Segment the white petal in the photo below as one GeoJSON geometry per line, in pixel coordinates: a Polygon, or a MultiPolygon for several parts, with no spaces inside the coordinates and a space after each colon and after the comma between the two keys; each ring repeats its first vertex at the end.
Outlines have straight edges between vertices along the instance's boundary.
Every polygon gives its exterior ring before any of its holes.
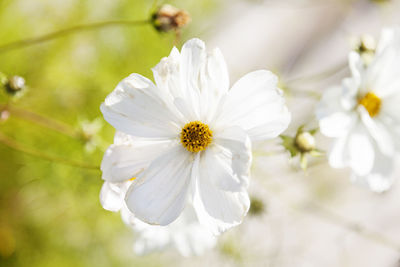
{"type": "MultiPolygon", "coordinates": [[[[123,204],[120,210],[120,212],[122,220],[126,225],[131,226],[135,225],[135,223],[137,220],[134,215],[127,207],[125,203],[124,199],[122,200],[123,204]]],[[[125,194],[124,195],[125,197],[125,194]]]]}
{"type": "Polygon", "coordinates": [[[353,78],[355,84],[360,85],[362,84],[362,77],[364,73],[364,64],[359,53],[353,51],[349,53],[349,65],[352,75],[352,80],[353,78]]]}
{"type": "Polygon", "coordinates": [[[252,141],[259,141],[276,137],[286,129],[290,121],[290,115],[286,107],[285,102],[281,90],[277,88],[277,77],[269,71],[260,70],[248,74],[237,81],[229,92],[224,102],[222,113],[217,120],[216,124],[221,126],[232,125],[238,126],[247,131],[252,141]]]}
{"type": "Polygon", "coordinates": [[[361,116],[362,121],[377,144],[381,152],[386,155],[391,156],[394,154],[394,142],[391,135],[390,134],[383,124],[380,122],[378,118],[374,119],[371,118],[367,110],[362,106],[361,105],[358,109],[358,110],[361,116]]]}
{"type": "Polygon", "coordinates": [[[209,89],[213,95],[218,97],[227,93],[229,88],[229,76],[227,67],[223,56],[221,52],[218,48],[215,48],[212,53],[208,55],[206,67],[204,75],[206,77],[204,82],[206,83],[208,91],[209,89]]]}
{"type": "Polygon", "coordinates": [[[339,137],[344,135],[349,132],[350,129],[354,124],[356,120],[356,115],[352,112],[348,112],[344,110],[341,104],[341,97],[342,87],[332,87],[324,94],[320,102],[317,107],[316,111],[316,115],[319,120],[320,129],[322,134],[329,137],[339,137]]]}
{"type": "Polygon", "coordinates": [[[120,82],[114,91],[109,95],[101,106],[101,110],[105,119],[118,130],[136,136],[145,137],[168,138],[176,137],[182,123],[178,113],[174,110],[172,104],[167,101],[172,99],[164,92],[156,88],[152,82],[146,78],[137,74],[132,75],[120,82]]]}
{"type": "Polygon", "coordinates": [[[111,183],[107,181],[103,183],[100,194],[100,202],[104,209],[115,212],[119,211],[124,203],[124,199],[125,193],[130,183],[111,183]]]}
{"type": "Polygon", "coordinates": [[[228,91],[229,87],[229,77],[227,67],[224,59],[222,54],[220,50],[216,48],[212,53],[207,56],[207,61],[202,71],[200,76],[201,84],[202,89],[200,98],[201,100],[201,110],[200,119],[206,121],[210,121],[214,118],[216,113],[219,109],[219,104],[222,97],[225,96],[228,91]]]}
{"type": "Polygon", "coordinates": [[[395,95],[394,95],[389,98],[383,100],[382,106],[379,114],[377,119],[381,122],[386,129],[390,132],[392,138],[396,145],[396,149],[400,150],[400,105],[399,107],[400,99],[400,93],[395,95]]]}
{"type": "Polygon", "coordinates": [[[321,133],[329,137],[339,137],[345,135],[354,124],[356,120],[356,116],[355,114],[340,112],[336,112],[338,113],[334,113],[329,116],[320,119],[319,123],[320,127],[321,133]]]}
{"type": "Polygon", "coordinates": [[[400,32],[399,28],[384,28],[381,32],[381,33],[377,47],[376,52],[376,53],[378,56],[399,36],[400,32]]]}
{"type": "Polygon", "coordinates": [[[376,155],[380,152],[374,141],[370,136],[368,131],[360,121],[349,131],[349,133],[337,139],[336,140],[329,155],[329,163],[334,168],[342,168],[348,166],[351,168],[355,176],[365,176],[370,174],[376,163],[376,155]]]}
{"type": "Polygon", "coordinates": [[[329,163],[332,168],[343,168],[347,166],[348,164],[347,142],[347,140],[348,140],[347,135],[336,139],[332,146],[332,147],[329,154],[329,163]]]}
{"type": "Polygon", "coordinates": [[[199,120],[201,121],[201,119],[200,117],[189,104],[189,103],[184,100],[184,99],[180,97],[176,97],[178,98],[175,98],[174,103],[176,107],[181,113],[188,122],[199,120]]]}
{"type": "Polygon", "coordinates": [[[368,133],[364,126],[358,125],[350,134],[348,138],[349,165],[356,174],[361,176],[366,175],[370,172],[373,166],[375,157],[375,152],[372,141],[370,138],[368,133]]]}
{"type": "Polygon", "coordinates": [[[248,194],[244,189],[242,192],[231,192],[219,190],[213,186],[209,179],[198,179],[197,184],[197,191],[194,197],[194,204],[199,221],[202,224],[212,231],[213,234],[218,235],[232,227],[240,224],[247,213],[250,206],[250,202],[248,194]]]}
{"type": "Polygon", "coordinates": [[[200,77],[203,67],[206,62],[206,48],[204,42],[200,40],[195,38],[188,41],[184,44],[181,51],[180,74],[182,93],[182,97],[194,111],[199,117],[201,114],[200,99],[202,87],[200,83],[201,81],[200,77]]]}
{"type": "Polygon", "coordinates": [[[212,53],[207,56],[205,44],[200,39],[193,39],[188,41],[183,45],[181,55],[175,47],[168,57],[162,59],[160,63],[153,69],[154,76],[157,86],[165,91],[169,92],[172,97],[172,101],[176,101],[176,98],[179,98],[178,108],[184,116],[188,115],[187,111],[180,109],[182,100],[188,108],[190,107],[190,118],[184,117],[190,122],[193,118],[204,121],[209,121],[214,115],[217,109],[220,98],[225,95],[229,87],[229,77],[226,65],[223,57],[219,49],[214,49],[212,53]]]}
{"type": "Polygon", "coordinates": [[[158,64],[152,69],[153,71],[154,79],[157,85],[157,87],[161,89],[170,93],[173,98],[178,97],[182,97],[183,95],[182,89],[180,83],[180,54],[177,48],[174,47],[171,52],[169,56],[162,59],[159,64],[158,64]]]}
{"type": "Polygon", "coordinates": [[[391,37],[388,37],[387,40],[384,40],[386,43],[382,49],[376,55],[373,62],[369,65],[368,72],[366,75],[367,82],[369,86],[369,89],[373,91],[378,97],[383,98],[387,98],[392,96],[390,95],[396,94],[400,85],[400,77],[398,74],[398,70],[400,67],[400,31],[398,30],[393,32],[391,37]]]}
{"type": "Polygon", "coordinates": [[[244,187],[238,192],[225,191],[218,188],[214,185],[213,180],[215,177],[209,175],[204,168],[200,168],[200,163],[197,159],[194,164],[192,173],[195,184],[195,191],[193,199],[193,205],[200,223],[208,228],[213,234],[217,235],[236,225],[240,224],[247,213],[250,206],[250,202],[248,194],[244,187]]]}
{"type": "Polygon", "coordinates": [[[122,144],[114,144],[110,146],[105,153],[101,164],[102,176],[103,179],[111,182],[122,182],[137,176],[141,172],[148,167],[152,160],[153,160],[163,153],[173,145],[173,141],[154,141],[131,137],[130,139],[127,135],[117,134],[115,138],[116,142],[122,144]]]}
{"type": "Polygon", "coordinates": [[[131,211],[139,219],[149,224],[162,225],[167,225],[175,220],[179,216],[187,202],[187,195],[191,179],[190,175],[192,167],[192,161],[191,154],[179,144],[166,152],[153,161],[147,169],[139,175],[130,188],[126,196],[126,204],[131,211]]]}
{"type": "MultiPolygon", "coordinates": [[[[358,105],[358,99],[359,95],[363,95],[367,93],[369,89],[363,88],[362,89],[361,81],[362,80],[351,77],[352,78],[347,78],[343,79],[342,84],[341,90],[340,91],[341,95],[335,96],[335,101],[338,100],[337,104],[340,104],[340,107],[343,111],[352,112],[354,108],[358,105]]],[[[336,88],[338,87],[333,87],[336,88]]]]}
{"type": "Polygon", "coordinates": [[[243,186],[247,187],[249,182],[249,175],[252,156],[251,151],[251,142],[246,132],[239,127],[233,127],[222,130],[223,131],[215,133],[214,141],[214,145],[205,151],[200,160],[200,169],[205,176],[212,177],[212,181],[213,185],[222,190],[238,192],[242,190],[243,186]]]}
{"type": "Polygon", "coordinates": [[[362,176],[355,174],[353,174],[352,180],[357,183],[365,185],[369,187],[372,191],[380,193],[385,191],[389,189],[392,185],[394,181],[393,172],[394,161],[394,157],[389,156],[385,155],[379,151],[379,149],[375,143],[375,159],[373,167],[370,173],[366,175],[362,176]]]}

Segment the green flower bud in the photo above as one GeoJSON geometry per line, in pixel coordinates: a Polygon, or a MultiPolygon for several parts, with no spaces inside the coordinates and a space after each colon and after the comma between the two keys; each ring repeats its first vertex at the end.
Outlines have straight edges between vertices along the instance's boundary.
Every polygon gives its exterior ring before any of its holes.
{"type": "Polygon", "coordinates": [[[8,78],[5,84],[5,88],[8,94],[14,95],[18,93],[23,91],[26,87],[25,83],[25,79],[23,77],[15,75],[8,78]]]}

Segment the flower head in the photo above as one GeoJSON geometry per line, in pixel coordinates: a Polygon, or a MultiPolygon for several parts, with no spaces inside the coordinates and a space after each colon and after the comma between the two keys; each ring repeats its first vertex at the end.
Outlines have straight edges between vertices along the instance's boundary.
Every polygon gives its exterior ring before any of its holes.
{"type": "Polygon", "coordinates": [[[153,14],[152,19],[152,23],[157,30],[161,32],[168,32],[172,30],[178,30],[187,25],[191,20],[190,16],[186,11],[167,4],[164,4],[153,14]]]}
{"type": "Polygon", "coordinates": [[[344,80],[342,86],[334,87],[327,91],[323,97],[317,111],[321,132],[328,137],[336,138],[330,154],[329,160],[332,167],[351,167],[353,180],[366,184],[373,190],[380,192],[388,189],[393,182],[391,177],[394,155],[399,144],[400,136],[400,112],[398,103],[400,99],[400,84],[398,72],[400,68],[400,29],[387,29],[383,31],[372,61],[366,66],[359,53],[350,52],[349,61],[352,77],[344,80]]]}
{"type": "Polygon", "coordinates": [[[276,137],[287,128],[290,117],[280,90],[277,87],[277,77],[270,72],[261,70],[245,75],[229,89],[229,78],[225,62],[219,50],[215,49],[212,53],[207,54],[204,43],[196,38],[184,43],[181,53],[175,47],[169,56],[163,59],[153,70],[155,84],[141,75],[134,74],[123,80],[107,98],[101,107],[104,118],[119,131],[105,155],[102,163],[103,179],[112,182],[123,182],[136,176],[125,197],[127,207],[139,219],[149,224],[168,225],[178,218],[188,203],[192,205],[200,222],[217,234],[240,223],[248,211],[250,203],[246,188],[249,182],[249,170],[251,162],[251,143],[276,137]]]}

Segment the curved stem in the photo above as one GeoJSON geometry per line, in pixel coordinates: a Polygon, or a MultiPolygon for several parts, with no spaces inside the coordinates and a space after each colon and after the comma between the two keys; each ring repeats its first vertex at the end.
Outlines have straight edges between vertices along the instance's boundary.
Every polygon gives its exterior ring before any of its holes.
{"type": "Polygon", "coordinates": [[[114,26],[133,26],[144,25],[150,23],[150,20],[111,20],[109,21],[98,22],[92,23],[79,25],[70,27],[37,37],[20,40],[1,45],[0,46],[0,53],[36,44],[47,41],[67,35],[81,31],[92,30],[105,27],[114,26]]]}
{"type": "Polygon", "coordinates": [[[303,76],[290,79],[284,82],[288,85],[299,82],[305,82],[303,81],[310,82],[317,81],[325,79],[330,77],[346,69],[346,68],[348,64],[347,62],[341,63],[323,71],[319,73],[314,74],[307,76],[303,76]]]}
{"type": "Polygon", "coordinates": [[[80,139],[80,135],[79,132],[69,125],[33,112],[19,108],[13,107],[9,105],[0,105],[0,111],[5,110],[9,111],[13,115],[20,118],[30,121],[39,125],[58,132],[73,138],[80,139]]]}
{"type": "MultiPolygon", "coordinates": [[[[370,240],[370,241],[400,253],[400,242],[387,237],[381,233],[373,230],[367,227],[361,223],[345,217],[324,207],[324,206],[317,204],[315,200],[311,199],[302,201],[293,205],[288,203],[287,199],[284,199],[281,195],[277,194],[273,194],[274,198],[284,205],[286,207],[296,212],[303,214],[307,213],[308,214],[319,218],[336,226],[352,232],[358,235],[363,238],[370,240]]],[[[263,181],[263,185],[271,188],[275,183],[268,182],[265,178],[263,181]]]]}
{"type": "Polygon", "coordinates": [[[8,147],[17,151],[25,153],[30,155],[36,157],[49,161],[53,162],[67,165],[86,169],[98,170],[101,168],[98,166],[80,162],[63,158],[56,156],[49,155],[42,152],[41,151],[26,147],[23,145],[8,137],[2,133],[0,131],[0,143],[1,143],[8,147]]]}
{"type": "Polygon", "coordinates": [[[365,238],[394,250],[400,253],[400,243],[388,238],[380,233],[369,229],[360,223],[354,222],[335,213],[319,205],[314,202],[308,202],[303,206],[303,210],[318,217],[338,226],[355,233],[365,238]]]}

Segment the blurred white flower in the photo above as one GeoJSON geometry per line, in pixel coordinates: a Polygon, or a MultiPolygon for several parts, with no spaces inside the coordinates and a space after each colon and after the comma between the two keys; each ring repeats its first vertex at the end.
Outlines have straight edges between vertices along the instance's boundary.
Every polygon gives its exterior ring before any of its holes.
{"type": "Polygon", "coordinates": [[[135,232],[135,239],[133,249],[136,253],[140,255],[163,250],[170,248],[176,248],[181,255],[186,256],[200,255],[215,246],[217,241],[216,237],[204,226],[199,223],[192,205],[187,205],[179,218],[167,226],[150,225],[137,219],[128,209],[124,201],[125,194],[130,185],[134,181],[128,181],[120,183],[113,183],[105,181],[101,190],[100,199],[102,205],[105,209],[113,211],[120,211],[123,221],[135,232]]]}
{"type": "Polygon", "coordinates": [[[400,67],[400,29],[385,29],[382,34],[375,56],[370,64],[366,66],[358,53],[352,51],[349,56],[349,61],[352,77],[344,80],[341,87],[333,87],[324,94],[317,110],[321,132],[326,136],[336,138],[329,156],[330,165],[335,168],[350,166],[353,172],[352,177],[354,181],[366,184],[374,191],[381,192],[386,190],[393,184],[392,173],[395,152],[398,147],[400,139],[400,77],[399,73],[400,67]]]}
{"type": "Polygon", "coordinates": [[[104,123],[100,117],[98,117],[91,121],[86,119],[81,120],[79,121],[79,125],[81,137],[85,145],[84,147],[86,152],[90,153],[94,152],[97,147],[102,147],[104,143],[104,142],[101,137],[100,138],[99,132],[102,128],[104,123]]]}
{"type": "Polygon", "coordinates": [[[277,76],[263,69],[243,76],[229,91],[229,78],[225,62],[220,51],[216,49],[210,54],[206,53],[205,43],[198,39],[192,39],[184,44],[181,53],[174,47],[169,57],[164,58],[153,70],[156,86],[148,79],[138,74],[133,74],[119,83],[115,90],[109,95],[101,106],[101,110],[106,120],[119,131],[126,133],[131,140],[126,144],[118,144],[118,140],[105,154],[102,165],[103,179],[112,182],[121,182],[133,177],[138,177],[130,187],[125,198],[127,206],[136,217],[149,224],[167,225],[177,219],[188,202],[192,203],[200,223],[208,227],[213,233],[217,234],[241,223],[249,208],[249,198],[246,188],[249,181],[249,169],[251,162],[251,142],[274,138],[287,128],[290,118],[282,93],[277,87],[277,76]]]}
{"type": "MultiPolygon", "coordinates": [[[[124,220],[125,223],[129,223],[136,235],[135,234],[136,239],[133,248],[135,252],[140,255],[163,250],[171,247],[177,249],[180,254],[186,257],[202,255],[208,250],[212,249],[217,244],[217,238],[204,226],[199,223],[193,207],[189,204],[183,211],[180,217],[172,223],[167,226],[150,225],[132,217],[129,220],[124,220]]],[[[130,211],[124,205],[125,214],[130,211]]]]}

